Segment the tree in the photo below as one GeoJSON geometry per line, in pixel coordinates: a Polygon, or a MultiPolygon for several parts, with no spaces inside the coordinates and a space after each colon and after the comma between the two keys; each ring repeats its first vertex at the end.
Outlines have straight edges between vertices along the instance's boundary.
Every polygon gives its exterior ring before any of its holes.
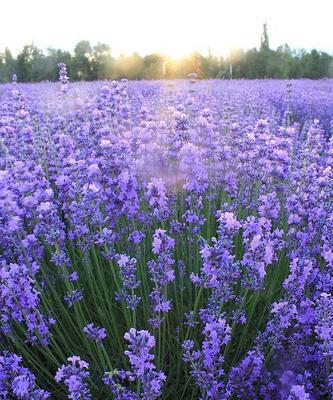
{"type": "Polygon", "coordinates": [[[43,70],[43,60],[44,56],[41,50],[34,45],[30,44],[24,46],[21,52],[17,57],[17,71],[18,79],[24,82],[29,82],[37,80],[37,78],[44,79],[42,74],[43,70]]]}
{"type": "Polygon", "coordinates": [[[113,74],[112,70],[114,61],[111,56],[111,51],[110,47],[106,44],[101,43],[97,43],[93,48],[92,53],[92,59],[91,63],[92,69],[92,79],[102,79],[111,78],[113,74]]]}
{"type": "Polygon", "coordinates": [[[258,71],[258,77],[261,78],[265,78],[269,77],[268,68],[269,60],[272,56],[273,51],[271,50],[270,49],[269,45],[269,41],[267,29],[267,25],[268,24],[264,23],[263,28],[263,32],[261,38],[261,44],[257,59],[258,63],[257,65],[258,71]]]}
{"type": "Polygon", "coordinates": [[[0,81],[2,82],[6,82],[11,81],[13,74],[17,72],[17,65],[16,61],[12,55],[12,54],[8,48],[6,48],[4,52],[1,56],[2,64],[1,63],[0,76],[0,81]]]}
{"type": "Polygon", "coordinates": [[[232,72],[233,78],[239,78],[244,77],[245,71],[245,66],[246,54],[244,50],[239,48],[237,48],[231,50],[227,59],[227,61],[228,67],[231,63],[232,67],[232,72]]]}
{"type": "Polygon", "coordinates": [[[123,54],[122,53],[114,63],[114,78],[117,79],[127,78],[128,79],[142,79],[144,72],[144,62],[141,56],[137,53],[133,53],[130,57],[123,54]]]}
{"type": "Polygon", "coordinates": [[[196,72],[199,78],[229,78],[229,66],[232,65],[233,78],[299,78],[303,77],[314,79],[333,76],[333,57],[327,53],[318,51],[314,49],[308,52],[303,49],[299,50],[291,50],[287,43],[274,50],[270,48],[267,25],[265,22],[261,36],[259,48],[253,48],[246,51],[242,49],[232,49],[226,59],[214,56],[210,50],[206,57],[197,52],[177,60],[155,53],[142,57],[136,52],[129,56],[121,55],[116,59],[112,57],[110,48],[107,44],[99,43],[92,47],[89,41],[85,40],[78,42],[73,53],[59,49],[48,48],[45,54],[33,44],[26,45],[15,59],[8,48],[0,55],[0,82],[11,81],[13,73],[17,73],[19,81],[28,82],[44,80],[58,81],[58,63],[63,62],[67,65],[70,79],[75,80],[118,79],[124,78],[133,79],[163,79],[186,78],[190,72],[196,72]]]}
{"type": "Polygon", "coordinates": [[[148,55],[143,58],[144,70],[144,75],[143,73],[144,78],[149,79],[160,79],[164,77],[164,61],[165,63],[164,57],[158,54],[152,54],[148,55]]]}
{"type": "Polygon", "coordinates": [[[304,55],[302,59],[303,69],[304,73],[304,77],[312,79],[318,79],[320,76],[319,64],[320,60],[320,55],[317,50],[312,50],[311,52],[304,55]]]}
{"type": "Polygon", "coordinates": [[[93,58],[92,53],[92,49],[89,41],[84,40],[77,43],[74,50],[74,55],[72,67],[72,72],[74,80],[89,80],[93,79],[92,70],[92,60],[93,58]]]}
{"type": "Polygon", "coordinates": [[[266,21],[263,25],[263,32],[261,38],[261,50],[269,50],[269,39],[267,29],[267,24],[266,21]]]}

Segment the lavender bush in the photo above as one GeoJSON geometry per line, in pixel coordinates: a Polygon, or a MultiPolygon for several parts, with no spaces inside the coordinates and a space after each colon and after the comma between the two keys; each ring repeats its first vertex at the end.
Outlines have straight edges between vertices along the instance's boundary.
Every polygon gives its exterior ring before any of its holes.
{"type": "Polygon", "coordinates": [[[218,400],[222,399],[309,400],[333,399],[333,201],[333,81],[206,81],[69,83],[66,65],[61,63],[59,83],[21,84],[15,82],[0,86],[0,397],[6,399],[191,399],[218,400]]]}

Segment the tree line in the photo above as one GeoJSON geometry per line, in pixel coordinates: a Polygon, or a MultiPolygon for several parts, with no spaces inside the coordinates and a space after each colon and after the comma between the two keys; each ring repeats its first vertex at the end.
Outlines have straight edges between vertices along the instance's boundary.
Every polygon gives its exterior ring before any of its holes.
{"type": "Polygon", "coordinates": [[[150,54],[142,57],[137,52],[130,55],[121,55],[117,58],[113,57],[109,45],[101,43],[92,46],[90,42],[86,40],[80,41],[75,47],[73,53],[59,49],[49,48],[44,52],[33,44],[27,44],[15,58],[7,47],[0,55],[0,82],[9,82],[16,73],[19,82],[54,81],[58,80],[58,62],[66,63],[71,80],[88,80],[119,79],[123,78],[132,79],[172,79],[185,78],[194,71],[200,79],[215,78],[245,78],[249,79],[266,78],[272,78],[291,79],[302,78],[318,79],[326,77],[333,77],[333,55],[314,49],[310,51],[300,50],[292,50],[287,44],[280,46],[274,50],[270,48],[266,24],[264,24],[260,47],[247,50],[239,49],[232,49],[227,57],[214,56],[211,52],[205,57],[197,51],[178,60],[159,54],[150,54]]]}

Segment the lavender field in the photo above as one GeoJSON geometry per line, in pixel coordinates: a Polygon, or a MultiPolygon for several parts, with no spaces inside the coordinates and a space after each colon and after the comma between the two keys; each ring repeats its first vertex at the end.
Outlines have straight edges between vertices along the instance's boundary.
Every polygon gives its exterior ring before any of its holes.
{"type": "Polygon", "coordinates": [[[65,65],[61,65],[61,78],[59,83],[21,84],[14,82],[0,87],[0,398],[31,400],[53,399],[180,400],[224,400],[228,399],[301,400],[333,399],[333,141],[333,81],[224,80],[136,81],[68,83],[65,65]]]}

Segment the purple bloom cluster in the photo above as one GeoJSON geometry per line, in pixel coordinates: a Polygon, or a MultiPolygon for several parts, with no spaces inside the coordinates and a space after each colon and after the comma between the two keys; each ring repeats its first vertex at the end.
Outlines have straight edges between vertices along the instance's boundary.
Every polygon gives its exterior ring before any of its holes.
{"type": "Polygon", "coordinates": [[[261,380],[264,370],[264,358],[263,353],[257,350],[249,352],[241,362],[239,366],[231,368],[229,375],[227,386],[227,392],[228,396],[235,395],[238,399],[252,398],[252,399],[256,398],[256,387],[257,383],[261,380]]]}
{"type": "MultiPolygon", "coordinates": [[[[45,345],[49,344],[50,332],[50,326],[56,322],[51,318],[46,318],[39,310],[39,294],[35,286],[29,270],[26,265],[11,264],[7,265],[3,260],[0,264],[0,302],[1,324],[1,330],[3,334],[11,335],[13,322],[17,322],[24,326],[26,331],[26,340],[33,344],[37,343],[45,345]]],[[[37,266],[32,266],[32,274],[37,272],[37,266]]]]}
{"type": "Polygon", "coordinates": [[[83,299],[83,295],[81,291],[76,289],[69,291],[64,297],[64,301],[65,300],[69,307],[72,307],[74,303],[75,303],[83,299]]]}
{"type": "Polygon", "coordinates": [[[246,271],[242,285],[257,289],[261,287],[266,274],[266,267],[276,261],[276,257],[277,251],[282,249],[283,245],[282,236],[283,238],[283,231],[279,229],[272,230],[271,225],[271,221],[265,217],[257,218],[250,216],[242,223],[244,245],[245,249],[242,261],[242,265],[246,271]]]}
{"type": "Polygon", "coordinates": [[[14,395],[16,399],[25,400],[42,400],[50,398],[50,393],[41,389],[36,386],[36,376],[30,372],[28,368],[21,366],[22,358],[13,353],[4,352],[0,354],[0,395],[2,399],[13,398],[14,395]]]}
{"type": "Polygon", "coordinates": [[[135,310],[141,300],[139,296],[135,295],[133,291],[140,286],[140,281],[137,281],[136,274],[136,268],[137,260],[134,258],[130,258],[124,254],[118,254],[117,257],[117,261],[119,268],[120,275],[123,282],[123,286],[120,291],[116,293],[116,299],[119,301],[125,301],[129,309],[135,310]]]}
{"type": "Polygon", "coordinates": [[[68,392],[68,398],[72,400],[88,400],[92,398],[86,381],[89,377],[89,364],[81,359],[79,356],[72,356],[68,358],[69,364],[61,366],[57,371],[55,378],[58,383],[63,381],[67,388],[68,392]]]}
{"type": "Polygon", "coordinates": [[[160,177],[159,179],[154,178],[148,183],[147,188],[147,197],[150,208],[151,206],[153,216],[159,219],[164,219],[168,217],[170,211],[168,205],[167,190],[163,181],[160,177]]]}
{"type": "Polygon", "coordinates": [[[101,343],[106,337],[107,336],[105,328],[97,327],[92,323],[90,324],[88,324],[83,330],[89,338],[93,340],[97,343],[101,343]]]}
{"type": "Polygon", "coordinates": [[[183,356],[184,361],[190,364],[191,368],[191,373],[200,389],[201,397],[214,400],[226,398],[225,395],[224,371],[222,367],[224,360],[223,353],[223,349],[230,340],[231,329],[225,319],[209,317],[204,316],[205,322],[203,331],[204,339],[200,350],[194,350],[194,342],[190,340],[185,341],[183,344],[184,355],[183,356]]]}
{"type": "Polygon", "coordinates": [[[67,90],[69,78],[68,79],[67,67],[65,63],[62,62],[58,64],[59,72],[59,80],[61,84],[62,91],[66,91],[67,90]]]}
{"type": "Polygon", "coordinates": [[[172,301],[166,298],[167,289],[167,285],[175,279],[174,271],[172,267],[174,263],[174,259],[172,258],[172,254],[175,244],[174,239],[167,235],[165,230],[161,229],[157,229],[153,237],[152,250],[155,255],[157,255],[157,260],[150,260],[148,263],[148,268],[154,287],[149,296],[151,301],[152,316],[149,320],[149,322],[152,326],[157,327],[163,322],[164,318],[163,314],[169,312],[172,306],[172,301]]]}
{"type": "Polygon", "coordinates": [[[153,362],[155,357],[150,352],[155,345],[155,338],[147,331],[141,330],[140,332],[132,328],[124,335],[125,339],[129,342],[128,349],[125,353],[129,360],[131,371],[117,370],[105,374],[104,379],[104,383],[110,387],[114,395],[116,400],[135,399],[153,400],[159,398],[162,392],[162,388],[166,377],[164,373],[156,370],[155,364],[153,362]],[[135,392],[123,385],[126,380],[130,382],[136,381],[140,384],[139,389],[141,390],[135,392]]]}

